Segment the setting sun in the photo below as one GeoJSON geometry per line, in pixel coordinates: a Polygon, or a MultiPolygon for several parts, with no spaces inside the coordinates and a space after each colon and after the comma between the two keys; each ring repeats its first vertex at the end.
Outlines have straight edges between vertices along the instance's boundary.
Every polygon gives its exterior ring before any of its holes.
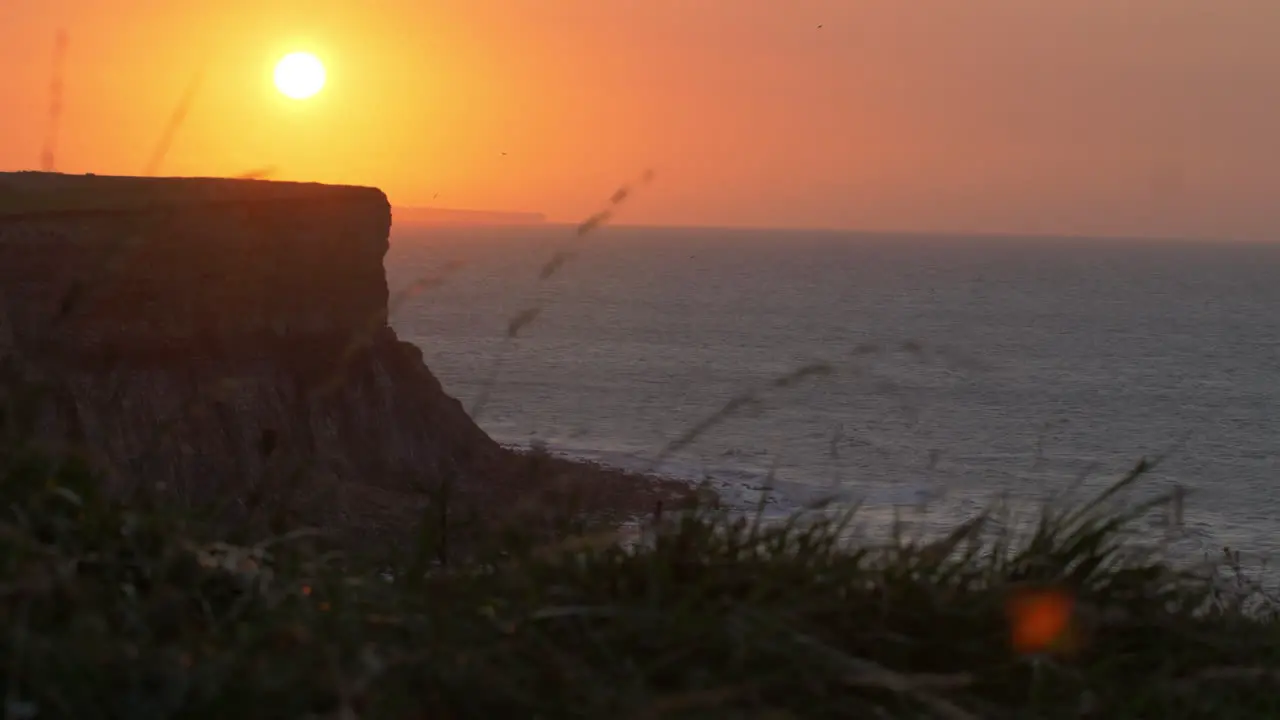
{"type": "Polygon", "coordinates": [[[282,94],[294,99],[303,99],[313,96],[323,88],[326,78],[324,66],[316,56],[309,53],[295,52],[283,57],[275,67],[274,78],[275,85],[282,94]]]}

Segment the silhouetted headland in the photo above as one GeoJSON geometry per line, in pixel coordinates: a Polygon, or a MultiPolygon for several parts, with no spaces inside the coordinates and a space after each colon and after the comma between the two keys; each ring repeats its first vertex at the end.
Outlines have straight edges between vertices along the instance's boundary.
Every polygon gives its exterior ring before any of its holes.
{"type": "Polygon", "coordinates": [[[529,212],[515,212],[419,207],[395,207],[392,212],[396,222],[402,225],[431,226],[452,226],[537,225],[546,223],[546,217],[543,213],[529,212]]]}
{"type": "Polygon", "coordinates": [[[641,508],[668,494],[640,479],[552,458],[536,458],[541,476],[530,478],[525,456],[504,450],[481,429],[424,365],[420,349],[399,339],[388,323],[388,289],[383,265],[392,220],[388,198],[376,188],[249,180],[83,176],[28,172],[0,174],[0,353],[14,381],[43,388],[33,421],[41,442],[81,449],[103,470],[112,489],[123,492],[141,483],[169,488],[188,501],[214,501],[287,476],[304,486],[299,493],[325,522],[394,523],[385,516],[415,514],[428,490],[446,485],[492,509],[533,497],[547,478],[569,476],[606,491],[608,504],[641,508]]]}

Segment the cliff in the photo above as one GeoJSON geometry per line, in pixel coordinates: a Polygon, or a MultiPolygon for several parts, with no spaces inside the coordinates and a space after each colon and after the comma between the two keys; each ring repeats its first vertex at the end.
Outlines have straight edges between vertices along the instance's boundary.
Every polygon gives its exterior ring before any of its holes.
{"type": "Polygon", "coordinates": [[[417,207],[395,207],[394,214],[398,223],[423,226],[450,226],[539,225],[546,222],[546,217],[543,213],[525,212],[513,212],[417,207]]]}
{"type": "Polygon", "coordinates": [[[424,366],[418,349],[398,340],[388,323],[388,293],[383,265],[392,218],[385,194],[372,188],[222,179],[164,179],[0,173],[0,354],[7,368],[42,390],[32,410],[33,433],[45,442],[70,443],[84,450],[107,471],[112,487],[125,489],[135,482],[159,483],[194,501],[227,498],[274,475],[305,476],[404,490],[448,476],[466,480],[499,454],[498,446],[478,428],[424,366]]]}

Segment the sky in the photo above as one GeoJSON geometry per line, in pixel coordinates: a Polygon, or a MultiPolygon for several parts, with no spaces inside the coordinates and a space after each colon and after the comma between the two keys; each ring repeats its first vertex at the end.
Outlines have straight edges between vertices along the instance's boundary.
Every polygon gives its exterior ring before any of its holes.
{"type": "Polygon", "coordinates": [[[1280,239],[1280,0],[386,0],[9,0],[0,4],[0,170],[37,169],[48,128],[55,35],[62,28],[68,37],[54,167],[64,172],[143,174],[192,78],[201,77],[157,173],[224,177],[271,167],[276,179],[376,185],[396,204],[545,212],[554,220],[575,221],[596,212],[620,184],[652,168],[655,177],[622,208],[618,221],[637,224],[839,228],[882,230],[1280,239]],[[328,67],[328,85],[309,101],[289,100],[270,81],[273,62],[294,50],[315,52],[328,67]]]}

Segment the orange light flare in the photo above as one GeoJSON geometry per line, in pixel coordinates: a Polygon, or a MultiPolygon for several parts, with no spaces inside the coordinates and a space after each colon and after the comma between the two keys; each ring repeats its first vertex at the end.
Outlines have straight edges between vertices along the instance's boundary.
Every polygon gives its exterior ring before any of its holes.
{"type": "Polygon", "coordinates": [[[1080,649],[1081,641],[1078,618],[1078,604],[1073,593],[1063,588],[1047,587],[1023,588],[1013,591],[1006,602],[1006,609],[1012,649],[1020,655],[1072,655],[1080,649]]]}

